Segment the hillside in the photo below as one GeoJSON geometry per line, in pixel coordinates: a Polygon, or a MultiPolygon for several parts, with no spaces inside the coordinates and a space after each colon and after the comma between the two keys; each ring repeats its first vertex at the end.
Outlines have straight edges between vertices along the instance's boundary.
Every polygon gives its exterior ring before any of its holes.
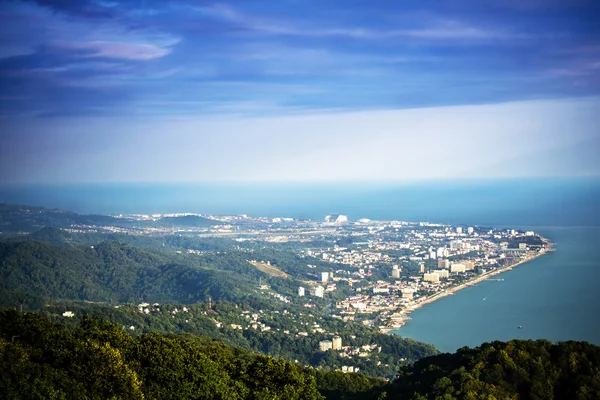
{"type": "Polygon", "coordinates": [[[244,260],[226,255],[217,259],[210,257],[205,258],[163,253],[159,251],[133,247],[115,242],[103,242],[96,246],[61,246],[35,241],[19,242],[0,242],[0,304],[7,306],[12,306],[35,299],[55,299],[84,300],[98,302],[183,302],[192,303],[208,297],[234,299],[247,293],[253,280],[257,281],[262,274],[244,260]]]}
{"type": "Polygon", "coordinates": [[[131,399],[154,398],[185,399],[240,399],[301,400],[322,399],[341,400],[432,399],[600,399],[600,348],[583,342],[569,342],[554,344],[547,341],[516,341],[487,343],[475,349],[464,348],[453,354],[445,354],[426,358],[402,369],[396,380],[390,383],[356,374],[325,372],[253,353],[201,336],[148,334],[132,337],[117,325],[100,322],[96,319],[83,318],[75,327],[69,328],[33,313],[20,313],[10,310],[0,310],[0,397],[4,399],[43,398],[131,399]]]}

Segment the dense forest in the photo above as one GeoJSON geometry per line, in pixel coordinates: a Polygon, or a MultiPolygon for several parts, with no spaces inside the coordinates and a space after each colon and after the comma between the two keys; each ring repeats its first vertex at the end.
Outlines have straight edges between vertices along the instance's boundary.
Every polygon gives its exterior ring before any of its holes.
{"type": "Polygon", "coordinates": [[[151,399],[220,399],[293,400],[330,399],[334,400],[439,399],[600,399],[600,347],[583,342],[516,341],[487,343],[475,349],[463,348],[456,353],[428,357],[400,370],[396,379],[390,382],[355,374],[328,372],[257,354],[202,336],[146,334],[133,337],[117,325],[84,316],[76,326],[69,327],[55,323],[35,313],[22,313],[4,309],[0,313],[0,397],[4,399],[151,399]]]}
{"type": "Polygon", "coordinates": [[[21,314],[10,310],[2,310],[0,314],[0,399],[197,399],[316,400],[325,398],[320,391],[332,399],[353,399],[355,395],[385,385],[382,380],[355,374],[351,375],[321,371],[229,346],[209,338],[189,335],[171,335],[147,334],[133,338],[117,325],[100,322],[96,319],[83,318],[76,327],[69,329],[32,313],[21,314]]]}
{"type": "Polygon", "coordinates": [[[134,247],[116,242],[103,242],[95,246],[61,246],[35,241],[18,242],[0,242],[0,304],[6,306],[12,306],[35,299],[47,298],[109,302],[136,302],[140,301],[161,302],[183,302],[192,303],[208,297],[235,299],[248,292],[252,281],[257,282],[262,274],[239,256],[226,254],[219,256],[194,257],[183,254],[166,254],[160,251],[134,247]]]}

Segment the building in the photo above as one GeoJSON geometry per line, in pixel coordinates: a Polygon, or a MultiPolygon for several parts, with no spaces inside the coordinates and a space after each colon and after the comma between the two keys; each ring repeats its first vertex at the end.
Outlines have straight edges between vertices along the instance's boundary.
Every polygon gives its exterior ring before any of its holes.
{"type": "Polygon", "coordinates": [[[389,293],[390,291],[391,290],[387,287],[373,287],[372,291],[373,291],[374,294],[381,293],[389,293]]]}
{"type": "Polygon", "coordinates": [[[449,260],[445,259],[438,259],[438,268],[441,269],[449,269],[449,260]]]}
{"type": "Polygon", "coordinates": [[[463,264],[465,265],[465,269],[468,270],[473,270],[475,269],[475,265],[473,261],[464,261],[463,264]]]}
{"type": "Polygon", "coordinates": [[[432,259],[436,259],[437,253],[436,255],[436,251],[432,250],[430,250],[429,253],[429,258],[432,259]]]}
{"type": "Polygon", "coordinates": [[[443,247],[439,247],[441,248],[438,248],[436,254],[437,252],[437,257],[438,259],[443,257],[447,257],[449,256],[449,252],[447,248],[443,247]]]}
{"type": "Polygon", "coordinates": [[[399,279],[400,277],[400,273],[401,271],[399,269],[395,268],[393,269],[392,270],[392,277],[396,279],[399,279]]]}
{"type": "Polygon", "coordinates": [[[319,350],[324,352],[332,349],[333,347],[333,342],[329,340],[319,341],[319,350]]]}
{"type": "Polygon", "coordinates": [[[463,231],[462,227],[457,227],[456,229],[456,233],[458,234],[462,234],[463,232],[463,231]]]}
{"type": "Polygon", "coordinates": [[[332,350],[341,350],[342,348],[342,341],[341,337],[337,336],[335,336],[332,341],[332,350]]]}
{"type": "Polygon", "coordinates": [[[300,286],[298,289],[298,296],[303,297],[301,296],[305,296],[305,288],[300,286]]]}
{"type": "Polygon", "coordinates": [[[527,244],[525,243],[519,243],[519,249],[527,249],[527,244]]]}
{"type": "Polygon", "coordinates": [[[453,263],[451,266],[450,271],[454,273],[466,272],[466,267],[464,264],[460,263],[453,263]]]}
{"type": "Polygon", "coordinates": [[[411,288],[404,288],[402,291],[402,298],[410,300],[413,300],[414,296],[414,290],[411,288]]]}
{"type": "Polygon", "coordinates": [[[426,273],[423,275],[423,279],[424,281],[433,282],[439,282],[440,278],[438,274],[435,272],[431,273],[426,273]]]}
{"type": "Polygon", "coordinates": [[[326,283],[328,281],[329,277],[329,273],[327,272],[321,272],[321,281],[322,283],[326,283]]]}
{"type": "Polygon", "coordinates": [[[449,278],[450,274],[449,270],[447,269],[440,269],[433,271],[438,274],[439,278],[442,279],[449,278]]]}
{"type": "Polygon", "coordinates": [[[425,266],[422,262],[420,265],[420,273],[424,273],[425,271],[425,266]]]}
{"type": "Polygon", "coordinates": [[[317,297],[323,298],[324,294],[324,288],[321,286],[316,286],[312,291],[314,296],[317,297]]]}
{"type": "Polygon", "coordinates": [[[474,233],[474,228],[472,227],[468,227],[467,229],[467,233],[470,235],[474,233]]]}
{"type": "Polygon", "coordinates": [[[348,223],[348,217],[344,215],[335,214],[337,215],[329,215],[325,217],[324,222],[327,223],[337,225],[343,225],[348,223]]]}

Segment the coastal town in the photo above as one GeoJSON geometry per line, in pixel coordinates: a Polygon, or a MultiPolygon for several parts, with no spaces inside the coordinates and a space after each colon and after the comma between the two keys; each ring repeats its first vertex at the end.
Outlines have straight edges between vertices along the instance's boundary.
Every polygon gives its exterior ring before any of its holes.
{"type": "MultiPolygon", "coordinates": [[[[307,309],[329,300],[333,317],[348,321],[357,321],[385,332],[400,328],[410,320],[409,314],[420,307],[487,279],[500,279],[496,275],[540,256],[553,249],[550,241],[533,231],[462,225],[457,226],[425,222],[375,221],[364,218],[354,221],[344,215],[328,215],[322,221],[277,217],[252,217],[245,215],[225,216],[180,214],[118,215],[117,219],[133,222],[134,227],[112,226],[97,227],[86,225],[72,227],[73,231],[132,232],[143,235],[167,234],[231,240],[237,243],[237,250],[248,253],[248,263],[272,277],[286,278],[295,277],[300,283],[294,292],[278,293],[266,283],[260,283],[258,289],[280,301],[287,302],[300,302],[307,309]],[[304,261],[292,267],[285,261],[256,259],[256,248],[281,245],[304,261]],[[176,221],[181,218],[199,218],[210,223],[204,226],[152,225],[147,224],[168,220],[176,221]]],[[[206,251],[191,249],[184,250],[189,254],[203,255],[206,251]]]]}

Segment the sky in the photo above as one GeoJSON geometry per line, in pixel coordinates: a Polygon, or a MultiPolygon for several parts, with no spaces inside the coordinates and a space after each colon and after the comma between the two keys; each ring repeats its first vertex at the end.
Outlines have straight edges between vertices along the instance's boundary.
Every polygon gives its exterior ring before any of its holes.
{"type": "Polygon", "coordinates": [[[0,0],[0,183],[113,182],[395,181],[434,179],[581,176],[600,176],[600,7],[597,0],[440,0],[436,1],[346,0],[240,0],[233,2],[198,1],[106,0],[0,0]]]}

